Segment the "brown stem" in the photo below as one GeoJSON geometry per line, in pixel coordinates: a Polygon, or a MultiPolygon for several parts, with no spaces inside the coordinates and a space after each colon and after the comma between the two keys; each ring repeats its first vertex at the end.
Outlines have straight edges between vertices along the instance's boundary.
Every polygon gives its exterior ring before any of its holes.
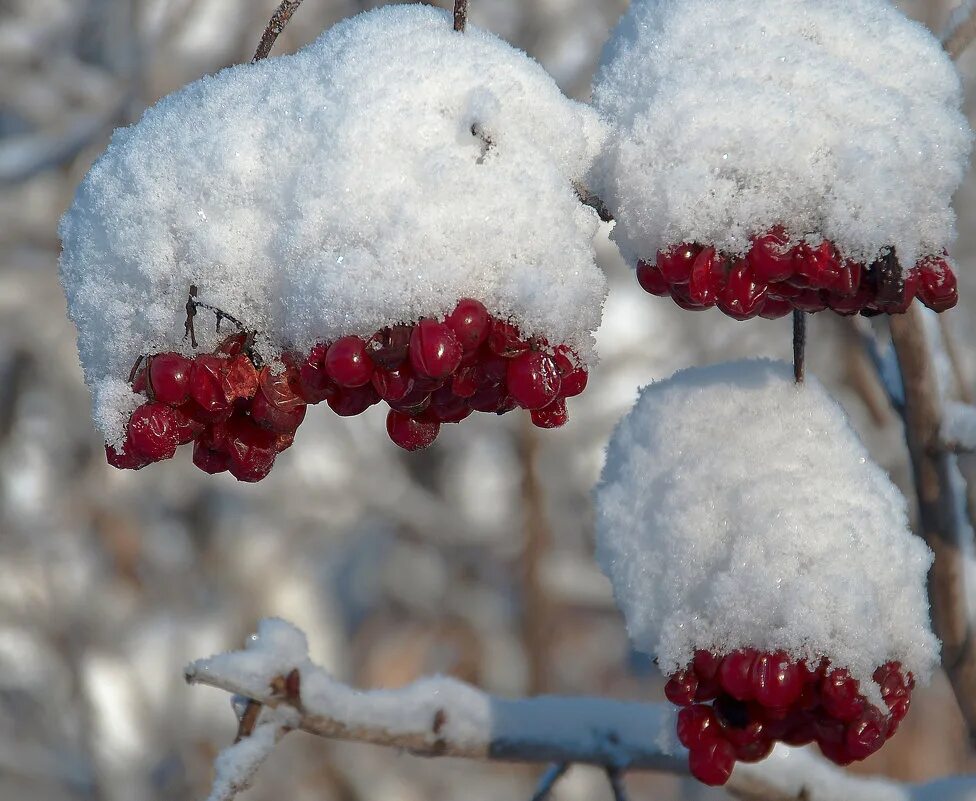
{"type": "MultiPolygon", "coordinates": [[[[976,38],[976,5],[971,5],[966,13],[952,23],[942,37],[943,47],[949,54],[951,58],[956,59],[961,55],[976,38]]],[[[954,19],[962,7],[962,3],[953,14],[954,19]]]]}
{"type": "Polygon", "coordinates": [[[282,0],[270,19],[252,59],[250,63],[254,63],[265,58],[269,55],[274,44],[294,13],[301,4],[302,0],[282,0]]]}
{"type": "Polygon", "coordinates": [[[793,348],[794,376],[797,384],[803,383],[805,378],[806,318],[805,312],[798,310],[793,310],[793,348]]]}
{"type": "Polygon", "coordinates": [[[468,0],[455,0],[454,11],[454,30],[462,33],[466,30],[468,10],[468,0]]]}

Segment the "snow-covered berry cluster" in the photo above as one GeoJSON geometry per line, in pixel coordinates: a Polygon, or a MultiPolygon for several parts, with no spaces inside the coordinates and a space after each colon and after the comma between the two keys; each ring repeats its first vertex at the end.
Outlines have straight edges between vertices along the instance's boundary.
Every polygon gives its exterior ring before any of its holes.
{"type": "Polygon", "coordinates": [[[886,0],[819,0],[810,3],[773,0],[634,0],[607,44],[593,88],[593,101],[611,132],[592,170],[590,184],[617,221],[612,235],[649,293],[670,297],[684,309],[715,307],[735,318],[778,317],[791,310],[873,314],[904,312],[915,297],[938,312],[956,303],[956,279],[945,253],[955,237],[955,218],[950,202],[966,171],[973,136],[963,111],[959,74],[935,36],[886,0]]]}
{"type": "Polygon", "coordinates": [[[654,262],[638,261],[637,278],[643,289],[654,296],[670,296],[678,306],[687,310],[703,310],[714,306],[735,319],[744,320],[759,316],[773,320],[796,310],[811,313],[828,309],[846,316],[859,313],[866,316],[904,313],[916,298],[938,313],[955,306],[958,299],[957,279],[947,257],[927,257],[906,270],[891,249],[870,265],[843,258],[833,243],[824,240],[814,247],[806,242],[793,243],[781,227],[755,238],[749,251],[739,258],[698,244],[686,243],[658,251],[654,262]]]}
{"type": "Polygon", "coordinates": [[[109,463],[118,468],[138,469],[173,456],[180,445],[194,442],[193,463],[208,474],[228,471],[239,480],[255,482],[269,474],[277,454],[291,445],[309,406],[324,401],[339,416],[355,416],[383,400],[388,404],[387,433],[392,441],[409,452],[432,445],[443,423],[459,423],[474,411],[502,414],[519,407],[530,411],[535,426],[555,429],[568,421],[566,399],[584,391],[589,374],[574,352],[563,344],[553,348],[543,339],[522,337],[517,325],[491,315],[481,302],[466,297],[441,321],[429,318],[385,328],[366,339],[351,335],[314,346],[306,355],[287,351],[279,365],[263,365],[253,348],[253,336],[242,333],[226,338],[215,351],[189,357],[173,351],[152,355],[140,362],[133,374],[132,391],[147,398],[130,415],[123,444],[105,446],[109,463]]]}
{"type": "Polygon", "coordinates": [[[879,708],[861,692],[860,684],[843,668],[833,668],[827,658],[814,664],[791,658],[786,652],[759,652],[754,649],[741,649],[722,655],[705,650],[697,650],[692,661],[683,669],[672,673],[665,687],[666,697],[680,709],[677,718],[677,738],[689,751],[689,766],[693,775],[705,784],[720,785],[727,781],[736,761],[757,762],[768,756],[777,741],[798,747],[816,742],[825,756],[837,764],[845,765],[868,758],[893,736],[907,713],[915,683],[912,673],[904,671],[899,662],[888,662],[874,670],[872,678],[884,702],[879,708]]]}

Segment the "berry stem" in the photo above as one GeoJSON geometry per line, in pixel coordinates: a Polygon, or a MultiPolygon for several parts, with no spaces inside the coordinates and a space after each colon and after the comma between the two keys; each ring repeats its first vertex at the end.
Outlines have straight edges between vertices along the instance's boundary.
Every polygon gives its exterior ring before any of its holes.
{"type": "MultiPolygon", "coordinates": [[[[213,312],[216,318],[216,331],[219,332],[221,320],[225,319],[232,323],[242,332],[248,331],[242,322],[233,316],[214,306],[196,300],[198,293],[197,285],[190,285],[186,307],[186,315],[184,339],[189,335],[193,349],[199,347],[195,335],[194,321],[198,308],[213,312]]],[[[138,362],[133,371],[133,377],[138,366],[138,362]]]]}
{"type": "Polygon", "coordinates": [[[566,773],[570,766],[569,763],[564,762],[562,763],[555,763],[548,768],[540,779],[536,790],[530,801],[547,801],[558,780],[566,773]]]}
{"type": "Polygon", "coordinates": [[[252,64],[268,56],[276,40],[283,30],[296,10],[301,4],[302,0],[281,0],[280,4],[271,17],[251,61],[252,64]]]}
{"type": "Polygon", "coordinates": [[[454,30],[458,32],[465,32],[466,28],[468,9],[468,0],[455,0],[454,11],[454,30]]]}
{"type": "Polygon", "coordinates": [[[794,376],[797,384],[803,384],[805,376],[805,357],[806,335],[806,316],[805,312],[798,310],[793,310],[793,340],[794,376]]]}

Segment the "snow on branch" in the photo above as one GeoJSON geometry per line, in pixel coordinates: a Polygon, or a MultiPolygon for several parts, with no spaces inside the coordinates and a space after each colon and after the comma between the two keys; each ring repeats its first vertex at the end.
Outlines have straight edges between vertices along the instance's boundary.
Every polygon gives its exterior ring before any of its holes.
{"type": "MultiPolygon", "coordinates": [[[[242,738],[218,757],[213,791],[208,801],[228,801],[248,784],[278,739],[293,727],[321,737],[393,747],[426,757],[446,756],[512,762],[598,765],[613,771],[653,770],[682,775],[687,773],[686,754],[674,739],[674,710],[668,705],[578,697],[497,698],[460,681],[444,677],[428,677],[401,689],[363,691],[345,685],[309,660],[305,634],[282,620],[263,620],[243,650],[196,661],[185,669],[186,681],[226,690],[249,701],[241,710],[259,710],[241,730],[242,738]]],[[[866,801],[963,801],[963,792],[976,792],[976,780],[951,780],[918,787],[850,776],[804,750],[781,748],[760,765],[739,765],[726,788],[741,799],[840,801],[856,798],[866,801]]]]}

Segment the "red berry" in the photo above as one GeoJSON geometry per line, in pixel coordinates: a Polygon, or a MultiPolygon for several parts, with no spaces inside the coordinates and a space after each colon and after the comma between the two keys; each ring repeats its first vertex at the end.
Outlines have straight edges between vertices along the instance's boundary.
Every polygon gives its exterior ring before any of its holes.
{"type": "Polygon", "coordinates": [[[722,659],[713,653],[704,649],[700,649],[695,651],[692,664],[695,672],[699,679],[706,680],[713,680],[717,679],[722,659]]]}
{"type": "Polygon", "coordinates": [[[509,396],[507,388],[504,384],[484,386],[468,400],[469,407],[475,411],[500,414],[509,410],[513,402],[509,396]]]}
{"type": "Polygon", "coordinates": [[[665,686],[665,695],[669,701],[677,706],[687,707],[693,705],[695,698],[695,693],[698,687],[698,678],[692,670],[683,670],[672,674],[665,686]]]}
{"type": "Polygon", "coordinates": [[[569,417],[565,399],[559,398],[541,409],[535,409],[530,411],[531,421],[536,427],[546,429],[553,429],[558,428],[564,425],[568,422],[569,417]]]}
{"type": "Polygon", "coordinates": [[[227,364],[226,359],[210,354],[200,354],[195,357],[190,372],[190,395],[195,404],[194,417],[202,422],[212,423],[228,419],[233,411],[232,403],[227,397],[224,390],[223,373],[227,364]]]}
{"type": "Polygon", "coordinates": [[[277,434],[282,434],[294,432],[304,420],[307,407],[304,401],[299,405],[291,408],[276,406],[269,398],[262,388],[255,396],[250,407],[250,414],[252,419],[261,426],[277,434]]]}
{"type": "Polygon", "coordinates": [[[868,706],[856,720],[849,724],[846,731],[845,746],[848,755],[855,760],[863,760],[881,748],[885,742],[888,728],[888,724],[878,710],[872,706],[868,706]]]}
{"type": "Polygon", "coordinates": [[[440,423],[458,423],[465,419],[472,413],[465,398],[460,397],[454,394],[449,384],[437,390],[431,394],[431,400],[425,416],[427,420],[440,423]]]}
{"type": "Polygon", "coordinates": [[[748,259],[756,279],[765,283],[771,283],[785,280],[791,277],[794,271],[794,254],[789,243],[789,237],[782,227],[777,226],[768,233],[754,239],[752,247],[748,255],[748,259]]]}
{"type": "Polygon", "coordinates": [[[365,344],[361,338],[354,336],[347,336],[336,341],[328,349],[325,360],[325,365],[328,375],[340,386],[346,388],[357,388],[365,385],[370,381],[374,367],[373,363],[367,353],[365,344]]]}
{"type": "Polygon", "coordinates": [[[478,390],[481,378],[481,371],[478,365],[461,366],[452,378],[451,386],[453,393],[459,397],[466,398],[472,397],[478,390]]]}
{"type": "Polygon", "coordinates": [[[193,455],[193,463],[201,470],[210,474],[216,474],[227,471],[229,465],[229,456],[224,452],[209,447],[201,441],[194,442],[193,455]]]}
{"type": "Polygon", "coordinates": [[[784,652],[777,652],[772,654],[766,653],[761,654],[756,658],[751,671],[752,694],[756,701],[766,707],[784,709],[795,703],[803,690],[803,679],[797,666],[784,652]]]}
{"type": "Polygon", "coordinates": [[[186,444],[194,440],[202,434],[206,427],[205,424],[197,420],[192,416],[196,408],[196,406],[193,401],[189,401],[174,411],[178,413],[176,414],[178,441],[179,445],[186,444]]]}
{"type": "Polygon", "coordinates": [[[522,339],[518,327],[513,324],[497,318],[492,318],[490,331],[487,342],[489,350],[498,356],[509,358],[513,357],[528,350],[530,344],[522,339]]]}
{"type": "Polygon", "coordinates": [[[242,353],[247,342],[247,334],[242,332],[227,336],[217,347],[216,352],[228,355],[234,357],[242,353]]]}
{"type": "Polygon", "coordinates": [[[736,699],[742,701],[751,700],[753,696],[753,687],[751,672],[758,656],[757,652],[752,649],[741,649],[726,655],[722,661],[718,673],[718,677],[723,690],[736,699]]]}
{"type": "Polygon", "coordinates": [[[692,267],[697,257],[702,250],[701,246],[684,243],[674,247],[658,252],[656,258],[656,264],[664,278],[669,284],[687,284],[690,279],[692,267]]]}
{"type": "Polygon", "coordinates": [[[719,725],[712,708],[702,704],[696,704],[682,708],[678,713],[676,730],[678,738],[682,745],[689,749],[695,749],[721,738],[719,725]]]}
{"type": "Polygon", "coordinates": [[[325,361],[329,346],[322,344],[317,344],[313,348],[304,362],[299,369],[299,391],[306,402],[310,404],[319,403],[333,396],[339,391],[339,387],[328,374],[325,367],[325,361]]]}
{"type": "Polygon", "coordinates": [[[716,302],[725,284],[725,259],[712,248],[706,248],[698,255],[693,264],[688,285],[688,294],[692,301],[703,306],[711,306],[716,302]]]}
{"type": "Polygon", "coordinates": [[[254,397],[258,389],[259,380],[257,371],[247,354],[241,353],[231,358],[224,366],[221,375],[223,390],[226,397],[231,403],[250,400],[254,397]]]}
{"type": "Polygon", "coordinates": [[[147,395],[148,393],[148,368],[145,366],[141,366],[136,372],[132,381],[132,389],[133,393],[147,395]]]}
{"type": "Polygon", "coordinates": [[[411,364],[418,376],[439,379],[445,378],[453,373],[459,365],[463,351],[459,340],[447,326],[430,319],[423,319],[415,326],[411,336],[409,352],[411,364]]]}
{"type": "Polygon", "coordinates": [[[691,749],[689,756],[689,766],[691,774],[699,781],[710,786],[721,786],[727,782],[732,772],[735,762],[735,752],[731,744],[724,740],[714,740],[700,747],[691,749]]]}
{"type": "Polygon", "coordinates": [[[508,391],[521,407],[527,409],[540,409],[548,405],[558,396],[561,382],[560,372],[552,357],[537,351],[530,351],[513,358],[508,365],[507,376],[508,391]]]}
{"type": "Polygon", "coordinates": [[[814,313],[822,311],[827,308],[829,295],[825,292],[814,289],[804,289],[793,298],[792,303],[794,308],[798,310],[810,313],[814,313]]]}
{"type": "Polygon", "coordinates": [[[561,382],[559,393],[561,397],[566,398],[578,396],[585,390],[588,380],[588,372],[579,362],[574,353],[563,344],[555,349],[553,357],[560,372],[561,382]]]}
{"type": "Polygon", "coordinates": [[[155,400],[171,406],[178,406],[184,403],[189,397],[189,388],[191,361],[186,357],[176,353],[168,352],[151,357],[149,365],[149,374],[148,379],[151,386],[155,400]]]}
{"type": "Polygon", "coordinates": [[[390,370],[378,368],[374,372],[371,380],[374,388],[381,399],[390,403],[396,403],[401,401],[413,390],[415,381],[413,371],[408,363],[403,363],[397,368],[390,370]]]}
{"type": "Polygon", "coordinates": [[[958,290],[956,276],[945,258],[931,257],[920,262],[918,266],[920,270],[920,283],[918,295],[924,304],[934,311],[943,312],[955,306],[958,301],[958,290]]]}
{"type": "Polygon", "coordinates": [[[669,284],[660,270],[656,265],[640,260],[637,265],[636,273],[639,284],[647,293],[657,296],[668,296],[669,292],[669,284]]]}
{"type": "Polygon", "coordinates": [[[681,308],[690,311],[704,311],[707,307],[691,299],[689,294],[687,285],[672,284],[669,289],[673,302],[681,308]]]}
{"type": "Polygon", "coordinates": [[[773,750],[774,744],[773,740],[761,737],[752,741],[739,744],[733,744],[736,759],[745,763],[757,763],[767,758],[773,750]]]}
{"type": "Polygon", "coordinates": [[[752,273],[747,260],[738,260],[730,269],[726,285],[719,295],[718,305],[725,314],[739,320],[747,320],[759,314],[767,297],[768,287],[766,283],[758,281],[752,273]]]}
{"type": "Polygon", "coordinates": [[[840,260],[831,242],[824,240],[815,248],[804,242],[797,247],[795,259],[796,265],[796,275],[806,278],[808,285],[813,288],[837,291],[841,294],[849,294],[854,290],[850,284],[851,274],[842,272],[840,260]]]}
{"type": "Polygon", "coordinates": [[[330,407],[337,415],[346,417],[359,415],[371,406],[379,402],[380,398],[370,383],[360,387],[342,389],[333,396],[328,398],[327,402],[330,407]]]}
{"type": "Polygon", "coordinates": [[[864,709],[865,702],[859,691],[859,683],[851,677],[846,669],[836,669],[831,671],[821,681],[821,695],[823,707],[830,716],[839,721],[848,722],[857,718],[864,709]]]}
{"type": "Polygon", "coordinates": [[[390,410],[387,417],[387,431],[391,440],[400,447],[409,451],[416,451],[430,446],[436,438],[440,429],[440,423],[420,419],[403,414],[394,410],[390,410]]]}
{"type": "Polygon", "coordinates": [[[413,389],[399,401],[393,402],[389,402],[390,408],[411,416],[416,416],[421,414],[429,408],[433,393],[424,387],[419,385],[415,382],[413,389]]]}
{"type": "Polygon", "coordinates": [[[366,344],[367,353],[375,366],[388,370],[392,370],[400,366],[407,358],[409,344],[413,327],[406,324],[400,324],[386,328],[373,335],[366,344]]]}
{"type": "Polygon", "coordinates": [[[488,337],[490,326],[490,318],[487,310],[483,304],[476,300],[468,298],[462,298],[458,303],[453,312],[446,318],[445,322],[455,335],[465,352],[473,351],[479,347],[488,337]]]}
{"type": "Polygon", "coordinates": [[[128,443],[134,453],[152,461],[158,461],[170,458],[175,454],[180,438],[178,412],[171,407],[159,402],[151,402],[142,405],[133,412],[128,425],[128,443]]]}
{"type": "Polygon", "coordinates": [[[792,306],[788,301],[767,296],[760,311],[760,316],[766,319],[778,319],[790,314],[792,310],[792,306]]]}
{"type": "Polygon", "coordinates": [[[233,417],[227,424],[225,445],[229,456],[228,468],[232,475],[240,481],[249,482],[259,481],[270,472],[277,454],[275,434],[257,425],[248,417],[241,415],[233,417]]]}
{"type": "Polygon", "coordinates": [[[138,470],[149,464],[150,460],[134,452],[127,437],[127,440],[118,448],[112,445],[106,444],[105,449],[107,463],[117,469],[125,469],[138,470]]]}

